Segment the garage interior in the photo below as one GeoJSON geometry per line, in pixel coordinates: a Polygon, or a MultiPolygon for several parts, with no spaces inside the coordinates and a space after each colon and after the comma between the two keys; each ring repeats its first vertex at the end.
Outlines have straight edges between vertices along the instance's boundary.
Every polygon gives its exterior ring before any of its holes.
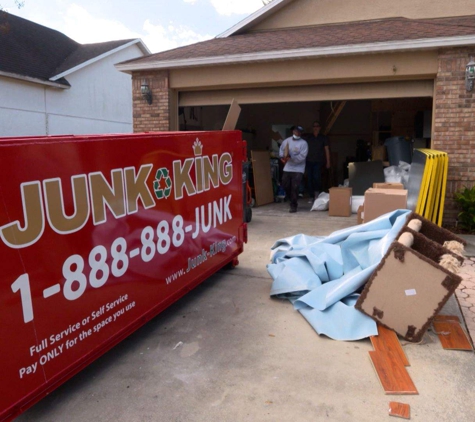
{"type": "MultiPolygon", "coordinates": [[[[319,120],[322,126],[322,130],[329,138],[332,161],[332,169],[328,179],[328,187],[342,185],[347,175],[347,166],[349,162],[379,159],[386,161],[384,142],[389,137],[402,136],[413,141],[414,148],[430,148],[433,101],[431,97],[416,97],[414,98],[397,98],[339,101],[315,101],[253,104],[240,104],[241,111],[236,128],[243,132],[243,138],[247,141],[249,159],[251,150],[260,151],[269,151],[269,159],[272,146],[272,139],[276,139],[276,131],[283,137],[291,135],[290,127],[297,124],[303,126],[308,134],[311,130],[313,120],[319,120]]],[[[179,108],[179,128],[183,131],[208,130],[219,130],[223,127],[230,105],[208,105],[206,106],[185,106],[179,108]]]]}

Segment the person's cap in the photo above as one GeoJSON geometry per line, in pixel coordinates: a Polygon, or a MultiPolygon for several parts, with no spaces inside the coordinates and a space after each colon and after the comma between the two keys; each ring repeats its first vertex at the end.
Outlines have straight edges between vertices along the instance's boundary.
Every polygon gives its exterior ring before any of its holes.
{"type": "Polygon", "coordinates": [[[293,128],[293,130],[298,130],[296,131],[302,132],[304,131],[303,127],[298,125],[295,125],[293,128]]]}

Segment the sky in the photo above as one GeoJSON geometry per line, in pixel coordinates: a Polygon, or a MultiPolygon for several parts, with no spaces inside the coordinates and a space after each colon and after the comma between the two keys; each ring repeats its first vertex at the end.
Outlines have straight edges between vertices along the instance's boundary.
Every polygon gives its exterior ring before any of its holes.
{"type": "Polygon", "coordinates": [[[76,41],[82,44],[134,38],[141,38],[152,53],[159,52],[213,38],[230,28],[263,6],[262,0],[75,0],[22,0],[24,4],[21,8],[16,7],[15,0],[0,0],[0,7],[10,13],[59,31],[76,41]]]}

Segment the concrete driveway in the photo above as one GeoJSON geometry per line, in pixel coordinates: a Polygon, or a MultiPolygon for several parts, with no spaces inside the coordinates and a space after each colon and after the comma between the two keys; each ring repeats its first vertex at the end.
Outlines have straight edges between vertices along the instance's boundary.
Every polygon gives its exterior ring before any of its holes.
{"type": "MultiPolygon", "coordinates": [[[[268,298],[271,280],[266,271],[270,247],[277,239],[299,233],[314,235],[327,235],[335,230],[356,224],[356,216],[345,218],[328,216],[326,212],[309,212],[305,203],[297,214],[288,214],[288,204],[273,204],[266,207],[255,208],[252,221],[249,225],[249,241],[236,269],[220,271],[17,419],[21,421],[99,421],[103,422],[186,421],[381,421],[388,420],[389,400],[411,404],[411,420],[427,422],[458,421],[473,421],[475,413],[473,390],[475,383],[475,361],[473,352],[443,350],[435,334],[427,332],[421,344],[403,344],[411,365],[408,369],[420,395],[389,396],[384,394],[369,359],[370,341],[342,342],[319,336],[289,302],[268,298]]],[[[446,313],[461,315],[457,302],[452,297],[447,306],[446,313]]]]}

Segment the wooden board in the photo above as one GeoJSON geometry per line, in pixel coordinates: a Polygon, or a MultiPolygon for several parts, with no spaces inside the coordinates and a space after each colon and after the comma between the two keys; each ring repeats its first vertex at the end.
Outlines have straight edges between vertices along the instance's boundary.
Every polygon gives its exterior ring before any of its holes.
{"type": "Polygon", "coordinates": [[[325,127],[323,130],[323,134],[326,135],[330,132],[334,124],[342,111],[346,104],[346,101],[340,101],[336,107],[337,108],[333,109],[331,113],[326,122],[325,127]]]}
{"type": "Polygon", "coordinates": [[[460,318],[454,315],[445,315],[439,314],[434,317],[434,321],[451,321],[460,322],[460,318]]]}
{"type": "Polygon", "coordinates": [[[401,361],[399,357],[394,355],[393,352],[387,351],[388,352],[369,351],[369,355],[382,386],[386,394],[398,394],[402,395],[419,394],[410,376],[401,361]]]}
{"type": "Polygon", "coordinates": [[[467,336],[465,332],[462,328],[459,322],[448,320],[444,321],[438,320],[440,321],[433,321],[433,325],[435,332],[438,336],[440,340],[441,344],[444,349],[469,350],[473,350],[471,343],[467,336]]]}
{"type": "Polygon", "coordinates": [[[387,328],[379,324],[378,325],[378,336],[369,336],[374,349],[380,352],[393,352],[395,356],[400,359],[404,366],[411,366],[402,348],[397,335],[394,331],[387,328]]]}
{"type": "Polygon", "coordinates": [[[410,405],[408,404],[397,402],[390,402],[389,405],[389,415],[406,419],[410,419],[410,405]]]}
{"type": "Polygon", "coordinates": [[[235,99],[232,100],[232,101],[222,130],[225,131],[230,130],[234,130],[236,126],[241,110],[241,108],[235,99]]]}
{"type": "Polygon", "coordinates": [[[274,201],[274,195],[272,183],[269,151],[261,151],[251,150],[251,159],[252,163],[255,195],[256,205],[259,206],[275,202],[274,201]]]}

